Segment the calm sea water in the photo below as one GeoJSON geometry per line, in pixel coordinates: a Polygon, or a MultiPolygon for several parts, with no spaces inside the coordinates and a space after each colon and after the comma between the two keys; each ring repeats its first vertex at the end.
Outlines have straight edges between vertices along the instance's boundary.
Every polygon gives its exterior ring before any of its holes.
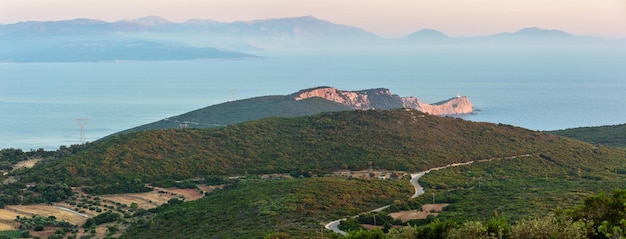
{"type": "Polygon", "coordinates": [[[547,130],[626,123],[626,48],[618,46],[532,47],[432,47],[369,49],[303,50],[291,52],[262,52],[259,59],[165,62],[68,63],[0,63],[0,148],[55,149],[60,146],[79,143],[80,131],[76,118],[88,118],[84,133],[87,141],[92,141],[115,132],[207,106],[233,100],[265,95],[282,95],[317,86],[331,86],[346,90],[356,90],[382,87],[402,96],[413,96],[430,103],[450,98],[458,94],[468,96],[475,106],[483,111],[476,115],[466,116],[467,120],[510,124],[536,130],[547,130]]]}

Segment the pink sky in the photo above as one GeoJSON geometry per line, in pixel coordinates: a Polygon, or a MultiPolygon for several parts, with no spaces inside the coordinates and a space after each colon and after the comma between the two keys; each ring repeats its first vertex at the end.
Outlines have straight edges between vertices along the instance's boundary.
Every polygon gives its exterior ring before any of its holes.
{"type": "Polygon", "coordinates": [[[32,20],[64,20],[78,18],[90,18],[111,21],[137,18],[150,15],[155,15],[177,22],[181,22],[192,18],[209,19],[221,21],[249,20],[310,15],[336,23],[351,25],[362,28],[381,36],[390,38],[401,37],[424,28],[434,28],[452,36],[473,36],[515,31],[521,28],[534,26],[546,29],[559,29],[575,34],[601,36],[615,38],[626,37],[626,0],[425,0],[7,0],[0,3],[0,23],[10,23],[32,20]]]}

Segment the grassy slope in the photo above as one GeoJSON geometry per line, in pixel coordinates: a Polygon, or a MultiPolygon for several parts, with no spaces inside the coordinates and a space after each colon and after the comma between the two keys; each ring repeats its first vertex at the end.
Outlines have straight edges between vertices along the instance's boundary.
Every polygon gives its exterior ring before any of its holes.
{"type": "Polygon", "coordinates": [[[39,164],[24,178],[31,181],[54,180],[67,182],[74,185],[110,183],[139,178],[149,182],[162,179],[182,179],[208,175],[241,175],[265,173],[316,172],[325,172],[343,169],[361,170],[370,167],[393,170],[418,171],[455,162],[539,152],[556,147],[591,147],[589,145],[547,134],[510,126],[485,123],[476,123],[453,118],[445,118],[427,115],[417,111],[394,110],[390,111],[350,111],[320,114],[312,117],[288,118],[272,118],[234,125],[217,129],[194,129],[149,131],[112,137],[66,159],[39,164]]]}
{"type": "Polygon", "coordinates": [[[156,216],[153,224],[143,227],[135,227],[126,234],[124,238],[261,238],[270,232],[286,232],[294,238],[310,238],[318,235],[324,223],[338,218],[355,215],[392,202],[398,199],[406,199],[414,190],[407,180],[376,180],[329,178],[305,178],[273,181],[255,181],[240,183],[230,188],[215,192],[200,200],[165,209],[156,216]]]}
{"type": "Polygon", "coordinates": [[[600,144],[610,146],[622,147],[626,147],[626,124],[622,124],[618,125],[607,126],[591,127],[585,127],[568,129],[552,131],[547,132],[550,133],[566,137],[568,137],[595,144],[600,144]]]}
{"type": "Polygon", "coordinates": [[[234,101],[206,107],[163,120],[129,129],[119,133],[126,133],[137,132],[152,129],[160,129],[179,128],[180,123],[187,123],[188,127],[199,128],[217,127],[259,119],[278,116],[285,117],[291,117],[312,115],[323,112],[329,112],[350,110],[349,107],[330,101],[319,98],[314,98],[298,101],[294,100],[292,96],[265,96],[247,99],[234,101]]]}

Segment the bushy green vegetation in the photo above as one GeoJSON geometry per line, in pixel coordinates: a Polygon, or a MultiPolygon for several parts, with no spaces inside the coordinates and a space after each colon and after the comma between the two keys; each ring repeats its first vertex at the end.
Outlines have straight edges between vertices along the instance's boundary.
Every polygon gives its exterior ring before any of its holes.
{"type": "MultiPolygon", "coordinates": [[[[25,183],[21,182],[6,184],[0,184],[0,209],[6,205],[25,204],[48,203],[63,200],[72,194],[70,187],[52,178],[43,177],[32,187],[26,187],[25,183]]],[[[42,149],[27,151],[23,151],[20,149],[4,149],[0,150],[0,170],[12,170],[14,165],[21,161],[36,158],[41,158],[44,162],[57,160],[71,155],[88,148],[93,145],[90,143],[68,146],[60,146],[58,150],[52,151],[46,151],[42,149]]],[[[24,168],[13,171],[8,174],[10,176],[28,174],[31,169],[24,168]]],[[[0,180],[4,181],[4,179],[0,174],[0,180]]]]}
{"type": "Polygon", "coordinates": [[[564,147],[546,151],[542,153],[508,159],[501,159],[445,169],[428,173],[420,179],[420,183],[426,188],[426,193],[417,200],[426,203],[432,202],[432,193],[435,193],[435,201],[441,203],[451,203],[439,216],[462,221],[469,220],[487,220],[495,210],[515,221],[522,217],[531,216],[544,216],[558,209],[571,207],[593,193],[614,188],[626,188],[626,175],[620,173],[619,169],[626,167],[626,152],[607,147],[594,147],[590,146],[578,148],[564,147]]]}
{"type": "Polygon", "coordinates": [[[626,124],[621,124],[619,125],[604,126],[592,127],[586,127],[566,129],[562,130],[548,131],[550,133],[562,136],[576,139],[594,144],[600,144],[608,146],[626,147],[626,124]]]}
{"type": "Polygon", "coordinates": [[[20,238],[25,238],[30,237],[29,231],[25,230],[9,230],[5,231],[0,231],[0,239],[9,238],[7,239],[20,238]]]}
{"type": "Polygon", "coordinates": [[[43,217],[35,215],[36,216],[28,217],[18,217],[17,216],[16,221],[20,223],[22,228],[29,229],[33,229],[37,230],[38,227],[43,228],[43,226],[51,226],[55,227],[70,228],[74,226],[68,222],[67,222],[63,220],[59,221],[58,222],[54,216],[47,217],[43,217]]]}
{"type": "Polygon", "coordinates": [[[26,187],[26,185],[22,183],[13,183],[6,185],[0,185],[0,207],[2,209],[5,205],[26,204],[49,203],[65,200],[73,194],[71,188],[67,185],[62,183],[48,184],[40,184],[30,187],[26,187]]]}
{"type": "Polygon", "coordinates": [[[121,218],[119,213],[109,211],[104,213],[103,213],[96,216],[92,218],[87,219],[87,220],[82,226],[83,228],[87,228],[110,222],[114,222],[120,219],[121,218]]]}
{"type": "MultiPolygon", "coordinates": [[[[578,239],[594,238],[603,239],[609,238],[614,239],[626,238],[626,219],[625,211],[626,199],[626,190],[616,188],[610,196],[602,192],[584,199],[584,203],[572,209],[568,209],[562,212],[539,217],[528,217],[510,224],[506,217],[499,216],[496,211],[486,223],[479,221],[468,221],[461,223],[451,219],[443,221],[437,219],[430,224],[419,226],[406,226],[392,229],[386,234],[375,238],[397,239],[414,238],[436,239],[440,238],[455,239],[463,239],[467,238],[478,239],[578,239]]],[[[358,231],[347,234],[346,238],[371,238],[370,235],[358,231]]]]}
{"type": "Polygon", "coordinates": [[[272,173],[290,173],[295,176],[323,175],[329,172],[343,169],[360,170],[370,168],[409,171],[413,172],[457,162],[538,152],[557,147],[588,147],[578,142],[539,132],[531,131],[511,126],[471,122],[460,119],[431,116],[417,111],[396,110],[388,111],[371,110],[325,113],[310,117],[288,118],[272,118],[239,124],[217,129],[185,129],[148,131],[112,137],[62,160],[47,161],[37,165],[22,176],[25,182],[64,182],[70,185],[107,185],[130,180],[140,180],[145,183],[221,175],[248,175],[272,173]]]}
{"type": "Polygon", "coordinates": [[[413,188],[406,180],[351,179],[329,178],[309,178],[274,180],[255,180],[243,179],[238,183],[210,194],[204,198],[199,200],[162,208],[152,222],[146,222],[140,225],[136,224],[123,238],[262,238],[266,235],[279,232],[289,235],[293,238],[310,238],[319,235],[324,223],[336,219],[357,214],[390,203],[395,200],[405,200],[413,193],[413,188]]]}

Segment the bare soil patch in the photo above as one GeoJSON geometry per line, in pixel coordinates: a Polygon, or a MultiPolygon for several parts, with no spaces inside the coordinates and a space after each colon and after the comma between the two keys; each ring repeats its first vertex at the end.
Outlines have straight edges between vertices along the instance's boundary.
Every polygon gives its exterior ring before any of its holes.
{"type": "Polygon", "coordinates": [[[124,204],[129,207],[131,204],[136,203],[139,208],[148,209],[154,208],[162,204],[167,202],[172,196],[165,194],[160,194],[157,192],[154,191],[150,192],[143,193],[123,194],[103,195],[99,198],[117,203],[124,204]]]}
{"type": "Polygon", "coordinates": [[[195,189],[167,189],[168,192],[171,192],[176,194],[181,195],[185,198],[185,201],[191,201],[196,200],[203,197],[203,193],[195,189]]]}
{"type": "Polygon", "coordinates": [[[13,170],[16,170],[22,168],[31,168],[37,163],[43,160],[42,158],[32,158],[34,159],[30,159],[18,162],[18,163],[13,166],[13,170]]]}
{"type": "Polygon", "coordinates": [[[436,217],[443,209],[444,207],[450,205],[448,204],[426,204],[422,206],[422,210],[420,211],[416,210],[402,211],[388,214],[393,218],[402,220],[404,222],[411,220],[418,219],[424,219],[431,215],[436,217]]]}
{"type": "Polygon", "coordinates": [[[210,193],[215,190],[218,189],[223,189],[224,187],[224,185],[211,186],[199,185],[198,184],[198,188],[202,191],[206,193],[210,193]]]}
{"type": "Polygon", "coordinates": [[[149,192],[141,193],[121,194],[103,195],[99,198],[117,203],[126,204],[126,206],[130,206],[132,203],[136,203],[139,208],[148,209],[154,208],[160,205],[167,203],[170,199],[174,198],[178,198],[182,200],[183,198],[187,201],[195,200],[201,198],[203,195],[203,193],[197,190],[193,189],[166,189],[154,187],[155,190],[149,192]]]}

